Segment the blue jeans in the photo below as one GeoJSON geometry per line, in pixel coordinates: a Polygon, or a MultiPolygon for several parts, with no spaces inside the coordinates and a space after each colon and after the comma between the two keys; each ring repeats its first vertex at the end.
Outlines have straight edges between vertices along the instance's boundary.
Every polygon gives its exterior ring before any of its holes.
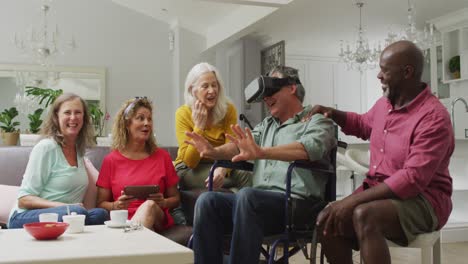
{"type": "Polygon", "coordinates": [[[258,264],[263,236],[280,233],[284,231],[284,193],[261,190],[249,187],[245,187],[236,194],[213,192],[207,192],[202,194],[198,199],[195,206],[195,211],[193,233],[193,246],[195,258],[195,264],[216,264],[223,263],[223,240],[224,234],[228,234],[232,232],[232,236],[229,260],[230,264],[258,264]]]}
{"type": "MultiPolygon", "coordinates": [[[[62,222],[62,216],[67,214],[67,206],[58,206],[60,207],[55,207],[43,209],[38,209],[28,210],[24,212],[20,213],[14,212],[10,219],[8,224],[8,228],[14,229],[15,228],[22,228],[23,224],[35,222],[39,222],[39,214],[46,213],[57,213],[59,216],[59,221],[62,222]]],[[[70,212],[75,212],[78,214],[82,214],[86,216],[85,221],[85,225],[99,225],[104,224],[105,221],[110,219],[107,210],[100,208],[95,208],[88,210],[78,205],[69,205],[70,212]]]]}

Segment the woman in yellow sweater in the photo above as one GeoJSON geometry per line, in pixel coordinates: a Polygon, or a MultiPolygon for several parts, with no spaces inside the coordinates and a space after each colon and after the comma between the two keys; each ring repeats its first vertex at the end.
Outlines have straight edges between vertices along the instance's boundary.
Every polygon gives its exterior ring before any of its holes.
{"type": "MultiPolygon", "coordinates": [[[[207,63],[199,63],[193,67],[187,76],[185,84],[185,104],[178,108],[175,115],[176,121],[176,135],[179,147],[178,154],[175,163],[176,170],[180,179],[179,184],[182,190],[198,189],[205,188],[208,183],[208,174],[213,161],[202,158],[196,148],[186,143],[185,140],[191,140],[185,134],[186,131],[193,131],[203,136],[212,146],[219,146],[225,144],[228,140],[225,135],[226,133],[233,134],[230,126],[237,123],[237,112],[235,107],[225,95],[222,81],[218,70],[213,66],[207,63]]],[[[241,188],[250,184],[250,173],[242,171],[228,171],[223,168],[215,169],[213,185],[214,188],[241,188]]]]}

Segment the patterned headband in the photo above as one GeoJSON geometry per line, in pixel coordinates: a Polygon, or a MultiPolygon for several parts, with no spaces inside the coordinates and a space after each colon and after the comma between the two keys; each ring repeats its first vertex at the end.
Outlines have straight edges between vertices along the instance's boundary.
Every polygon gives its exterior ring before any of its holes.
{"type": "Polygon", "coordinates": [[[135,101],[133,101],[128,105],[124,111],[124,117],[128,117],[128,115],[130,111],[131,110],[132,110],[136,103],[137,102],[141,100],[142,99],[147,99],[147,97],[146,96],[140,97],[141,96],[136,96],[134,100],[135,101]]]}

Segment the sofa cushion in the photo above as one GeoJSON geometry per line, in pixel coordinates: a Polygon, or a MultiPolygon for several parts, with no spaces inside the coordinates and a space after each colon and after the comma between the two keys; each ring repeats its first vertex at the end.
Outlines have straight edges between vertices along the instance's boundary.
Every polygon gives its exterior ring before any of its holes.
{"type": "Polygon", "coordinates": [[[83,204],[85,208],[89,210],[89,209],[96,208],[97,189],[96,182],[98,178],[99,172],[94,166],[88,158],[85,158],[84,161],[85,168],[87,172],[88,180],[88,185],[86,193],[83,200],[83,204]]]}
{"type": "Polygon", "coordinates": [[[179,225],[175,225],[170,228],[166,230],[163,230],[160,234],[181,245],[186,246],[187,246],[189,240],[191,235],[192,235],[192,228],[191,226],[179,225]]]}
{"type": "Polygon", "coordinates": [[[112,150],[108,147],[101,146],[97,146],[97,147],[90,148],[86,150],[85,157],[88,158],[96,169],[98,171],[100,170],[103,160],[108,153],[112,150]]]}
{"type": "Polygon", "coordinates": [[[11,146],[13,147],[2,146],[0,149],[0,169],[1,167],[0,176],[0,184],[16,186],[20,185],[23,177],[32,147],[23,147],[11,146]]]}
{"type": "Polygon", "coordinates": [[[11,209],[15,206],[17,198],[17,194],[19,189],[19,186],[15,186],[5,185],[0,184],[0,191],[2,198],[1,196],[0,203],[0,223],[7,223],[8,219],[11,209]]]}

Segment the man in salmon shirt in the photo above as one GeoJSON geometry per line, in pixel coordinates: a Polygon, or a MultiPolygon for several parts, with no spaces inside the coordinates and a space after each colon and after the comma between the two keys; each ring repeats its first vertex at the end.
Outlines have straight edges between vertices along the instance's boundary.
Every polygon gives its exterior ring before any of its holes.
{"type": "Polygon", "coordinates": [[[361,114],[339,111],[335,109],[318,105],[313,108],[312,113],[321,113],[331,118],[341,127],[343,132],[370,141],[370,167],[362,186],[352,194],[342,200],[331,203],[322,211],[317,220],[320,231],[322,247],[330,263],[352,264],[352,249],[360,249],[362,258],[366,264],[378,263],[383,264],[391,263],[391,259],[385,238],[406,247],[419,234],[441,229],[447,221],[452,209],[452,181],[448,169],[449,161],[454,149],[454,135],[447,110],[431,92],[430,87],[421,81],[424,57],[421,51],[410,41],[398,41],[388,46],[382,53],[380,59],[380,71],[377,77],[382,83],[383,95],[367,113],[361,114]]]}

